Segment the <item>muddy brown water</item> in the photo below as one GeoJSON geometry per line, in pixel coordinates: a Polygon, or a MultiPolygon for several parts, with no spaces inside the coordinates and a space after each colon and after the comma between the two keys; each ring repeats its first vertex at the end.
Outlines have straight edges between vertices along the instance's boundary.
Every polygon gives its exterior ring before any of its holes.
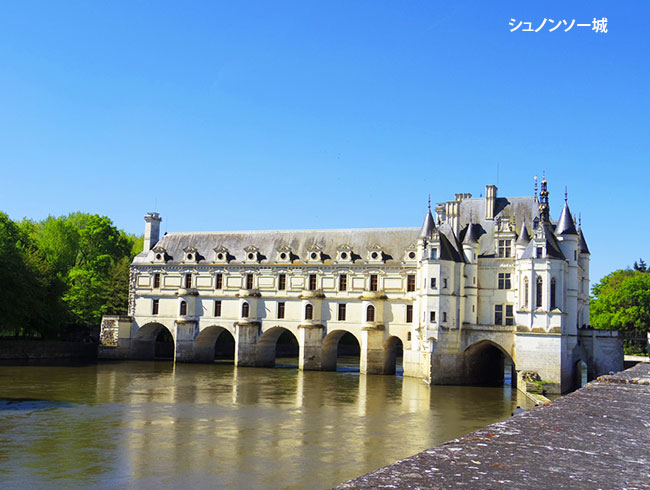
{"type": "Polygon", "coordinates": [[[238,368],[225,364],[199,365],[164,362],[117,362],[78,366],[0,365],[0,488],[131,488],[138,489],[189,488],[276,489],[327,488],[510,416],[517,404],[529,409],[528,401],[508,386],[493,388],[481,387],[429,386],[419,379],[398,376],[360,375],[354,359],[344,360],[338,372],[301,372],[291,366],[276,369],[238,368]]]}

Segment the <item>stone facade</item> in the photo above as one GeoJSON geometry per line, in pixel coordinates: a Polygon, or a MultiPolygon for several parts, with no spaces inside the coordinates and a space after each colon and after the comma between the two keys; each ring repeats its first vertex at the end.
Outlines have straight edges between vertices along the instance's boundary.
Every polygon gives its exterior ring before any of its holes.
{"type": "Polygon", "coordinates": [[[482,382],[487,375],[503,376],[503,357],[512,359],[517,370],[534,371],[564,392],[573,387],[579,362],[589,363],[591,377],[618,365],[618,354],[597,344],[618,341],[611,333],[605,338],[582,335],[589,318],[589,251],[580,226],[576,227],[566,202],[558,222],[551,221],[545,180],[539,196],[498,198],[496,186],[486,186],[485,198],[472,198],[470,194],[456,194],[454,199],[429,208],[422,228],[381,229],[171,233],[159,238],[160,216],[154,213],[146,215],[145,250],[134,259],[131,270],[130,321],[108,322],[106,335],[125,358],[153,358],[156,335],[165,327],[174,339],[176,360],[192,362],[213,360],[216,338],[228,331],[235,340],[235,364],[242,366],[273,366],[276,342],[282,332],[290,331],[298,341],[300,369],[335,370],[338,341],[347,332],[359,342],[361,373],[394,373],[396,355],[402,350],[404,374],[442,385],[482,382]]]}

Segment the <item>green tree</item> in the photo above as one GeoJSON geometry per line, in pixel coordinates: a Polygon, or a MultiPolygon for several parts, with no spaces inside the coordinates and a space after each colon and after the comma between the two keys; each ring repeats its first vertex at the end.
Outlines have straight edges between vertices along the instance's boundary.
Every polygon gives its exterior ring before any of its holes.
{"type": "Polygon", "coordinates": [[[606,276],[593,287],[590,308],[590,322],[595,328],[604,329],[616,329],[622,331],[625,337],[637,337],[644,338],[650,329],[650,274],[635,270],[618,270],[606,276]]]}
{"type": "Polygon", "coordinates": [[[635,260],[633,268],[637,271],[647,273],[645,272],[650,272],[648,269],[647,265],[644,260],[641,257],[637,263],[635,260]]]}

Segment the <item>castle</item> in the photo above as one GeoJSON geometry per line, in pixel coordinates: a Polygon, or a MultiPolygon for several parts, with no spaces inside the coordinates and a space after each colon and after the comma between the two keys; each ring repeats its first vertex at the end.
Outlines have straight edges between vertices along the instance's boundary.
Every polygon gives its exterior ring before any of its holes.
{"type": "Polygon", "coordinates": [[[496,185],[486,185],[485,197],[474,198],[469,194],[456,194],[454,199],[428,209],[422,228],[172,233],[159,237],[161,218],[157,213],[146,214],[144,249],[132,262],[129,317],[105,317],[101,335],[109,357],[153,359],[156,337],[166,328],[173,339],[175,360],[191,362],[212,361],[219,335],[233,335],[236,366],[274,366],[277,340],[284,331],[292,332],[299,346],[299,367],[306,370],[335,370],[338,342],[347,332],[355,337],[360,347],[360,371],[369,374],[394,373],[396,355],[403,352],[403,375],[419,377],[433,384],[475,384],[503,377],[503,358],[512,360],[517,372],[534,371],[560,393],[575,388],[582,361],[588,365],[590,379],[607,371],[622,369],[622,352],[616,332],[586,330],[589,319],[589,252],[581,226],[577,226],[566,201],[557,221],[551,220],[546,179],[542,180],[539,196],[499,198],[496,185]]]}

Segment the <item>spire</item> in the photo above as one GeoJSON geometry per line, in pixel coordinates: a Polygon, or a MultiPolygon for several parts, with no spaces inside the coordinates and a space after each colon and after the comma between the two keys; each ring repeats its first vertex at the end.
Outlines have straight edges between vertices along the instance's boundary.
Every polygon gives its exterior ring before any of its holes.
{"type": "Polygon", "coordinates": [[[432,216],[430,204],[430,196],[429,198],[427,215],[426,216],[419,235],[420,238],[431,238],[436,229],[434,220],[432,216]]]}
{"type": "Polygon", "coordinates": [[[590,252],[585,239],[581,226],[581,213],[579,214],[578,223],[579,223],[578,228],[580,251],[581,253],[590,254],[590,252]]]}
{"type": "Polygon", "coordinates": [[[540,197],[540,203],[539,208],[541,221],[544,223],[550,223],[550,211],[548,199],[547,181],[544,172],[541,184],[540,197]]]}
{"type": "Polygon", "coordinates": [[[520,231],[519,236],[517,239],[516,243],[518,244],[522,244],[524,245],[529,243],[530,242],[530,238],[526,225],[525,221],[520,231]]]}
{"type": "Polygon", "coordinates": [[[568,206],[568,202],[565,202],[562,212],[555,229],[555,235],[578,235],[571,213],[568,206]]]}
{"type": "Polygon", "coordinates": [[[538,200],[538,189],[537,176],[534,176],[534,196],[536,203],[538,200]]]}

